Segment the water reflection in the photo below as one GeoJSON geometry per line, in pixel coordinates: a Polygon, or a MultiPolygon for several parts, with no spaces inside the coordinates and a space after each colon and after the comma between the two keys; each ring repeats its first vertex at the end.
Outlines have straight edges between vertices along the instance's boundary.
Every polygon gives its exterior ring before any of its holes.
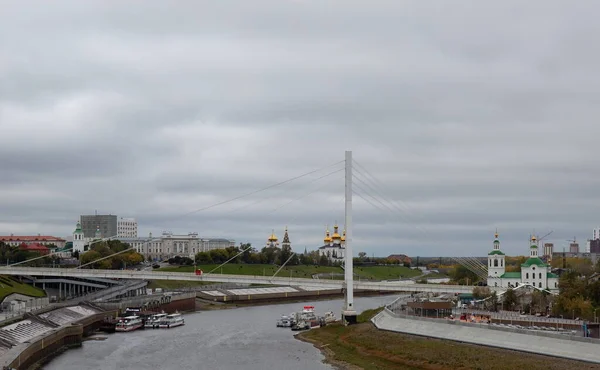
{"type": "MultiPolygon", "coordinates": [[[[272,369],[299,370],[313,369],[317,370],[333,368],[322,363],[323,356],[310,344],[293,339],[293,332],[288,328],[276,328],[276,321],[281,315],[301,310],[304,305],[314,305],[317,314],[323,314],[327,311],[333,311],[339,316],[343,300],[334,300],[253,307],[215,311],[207,311],[185,315],[186,326],[171,329],[145,330],[128,333],[111,333],[105,341],[87,341],[81,348],[69,350],[45,366],[44,370],[91,370],[104,369],[136,370],[159,369],[233,369],[256,370],[272,369]]],[[[356,298],[355,305],[359,311],[380,306],[394,300],[393,295],[384,297],[356,298]]]]}

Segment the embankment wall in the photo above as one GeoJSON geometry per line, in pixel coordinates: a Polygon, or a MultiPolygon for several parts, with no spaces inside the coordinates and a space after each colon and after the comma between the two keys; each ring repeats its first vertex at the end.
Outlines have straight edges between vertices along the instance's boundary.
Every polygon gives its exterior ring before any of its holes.
{"type": "Polygon", "coordinates": [[[2,366],[6,366],[10,369],[22,370],[26,370],[36,363],[56,354],[59,349],[65,346],[72,345],[80,345],[84,336],[94,331],[107,316],[115,315],[115,312],[102,312],[87,317],[75,323],[57,328],[26,343],[20,344],[13,347],[3,354],[0,363],[2,366]]]}
{"type": "Polygon", "coordinates": [[[122,312],[129,307],[140,307],[146,310],[163,310],[168,313],[176,311],[191,311],[195,310],[195,304],[196,292],[188,292],[175,294],[166,293],[151,295],[140,296],[127,299],[122,299],[117,301],[97,302],[93,304],[107,310],[118,311],[122,312]]]}
{"type": "MultiPolygon", "coordinates": [[[[343,298],[345,294],[339,289],[335,289],[333,290],[311,291],[285,292],[279,293],[249,294],[251,295],[238,295],[232,294],[221,296],[213,296],[200,291],[196,293],[198,297],[209,301],[240,304],[251,304],[273,302],[279,302],[305,300],[317,300],[343,298]]],[[[363,296],[369,296],[386,295],[392,293],[385,291],[381,292],[368,290],[361,290],[359,291],[354,291],[354,295],[358,297],[363,296]]]]}

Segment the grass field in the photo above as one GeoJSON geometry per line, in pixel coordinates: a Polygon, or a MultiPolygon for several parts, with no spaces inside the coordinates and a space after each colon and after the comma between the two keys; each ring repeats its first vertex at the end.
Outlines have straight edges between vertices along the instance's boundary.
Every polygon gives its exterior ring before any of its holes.
{"type": "MultiPolygon", "coordinates": [[[[413,277],[421,275],[420,271],[400,266],[371,266],[369,267],[355,267],[354,272],[364,279],[378,280],[397,279],[400,277],[413,277]]],[[[273,265],[259,264],[254,265],[250,264],[227,264],[212,273],[264,276],[271,276],[277,271],[278,267],[273,265]]],[[[323,274],[332,273],[341,274],[345,271],[341,267],[297,265],[299,266],[286,266],[279,272],[278,276],[283,277],[290,277],[311,278],[313,274],[323,274]]],[[[159,269],[162,271],[181,272],[191,272],[195,271],[193,266],[172,266],[159,269]]],[[[198,265],[197,268],[201,269],[204,273],[208,273],[219,265],[198,265]]]]}
{"type": "MultiPolygon", "coordinates": [[[[542,370],[577,369],[600,369],[600,365],[586,363],[518,352],[428,338],[417,337],[378,330],[370,323],[363,323],[346,327],[339,324],[329,325],[325,327],[304,332],[298,335],[298,338],[312,343],[323,351],[328,361],[338,365],[346,363],[366,370],[385,369],[470,369],[493,370],[515,369],[542,370]]],[[[359,316],[359,321],[367,321],[377,310],[359,316]]]]}
{"type": "Polygon", "coordinates": [[[45,297],[46,295],[44,291],[40,289],[34,287],[28,284],[21,283],[9,277],[5,276],[0,276],[0,300],[4,299],[8,294],[16,293],[34,297],[45,297]]]}

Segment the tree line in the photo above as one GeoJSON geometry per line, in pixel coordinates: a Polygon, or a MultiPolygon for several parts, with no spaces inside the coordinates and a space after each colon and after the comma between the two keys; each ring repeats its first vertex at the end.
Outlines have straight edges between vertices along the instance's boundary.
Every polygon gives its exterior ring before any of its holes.
{"type": "Polygon", "coordinates": [[[121,269],[140,264],[144,261],[144,257],[140,254],[133,250],[123,252],[124,251],[131,248],[129,244],[116,240],[111,240],[94,243],[89,250],[80,255],[80,261],[81,265],[90,263],[91,264],[85,267],[91,268],[102,269],[121,269]],[[109,258],[101,259],[118,252],[122,252],[109,258]]]}

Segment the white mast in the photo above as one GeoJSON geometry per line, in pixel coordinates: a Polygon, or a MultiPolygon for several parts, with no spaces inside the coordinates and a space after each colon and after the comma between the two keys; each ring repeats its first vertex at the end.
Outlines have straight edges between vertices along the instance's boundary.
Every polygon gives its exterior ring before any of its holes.
{"type": "Polygon", "coordinates": [[[345,304],[342,313],[342,320],[346,325],[356,323],[356,317],[357,315],[353,303],[353,264],[352,241],[352,184],[353,175],[352,174],[352,151],[345,151],[345,227],[346,231],[345,248],[345,304]]]}

